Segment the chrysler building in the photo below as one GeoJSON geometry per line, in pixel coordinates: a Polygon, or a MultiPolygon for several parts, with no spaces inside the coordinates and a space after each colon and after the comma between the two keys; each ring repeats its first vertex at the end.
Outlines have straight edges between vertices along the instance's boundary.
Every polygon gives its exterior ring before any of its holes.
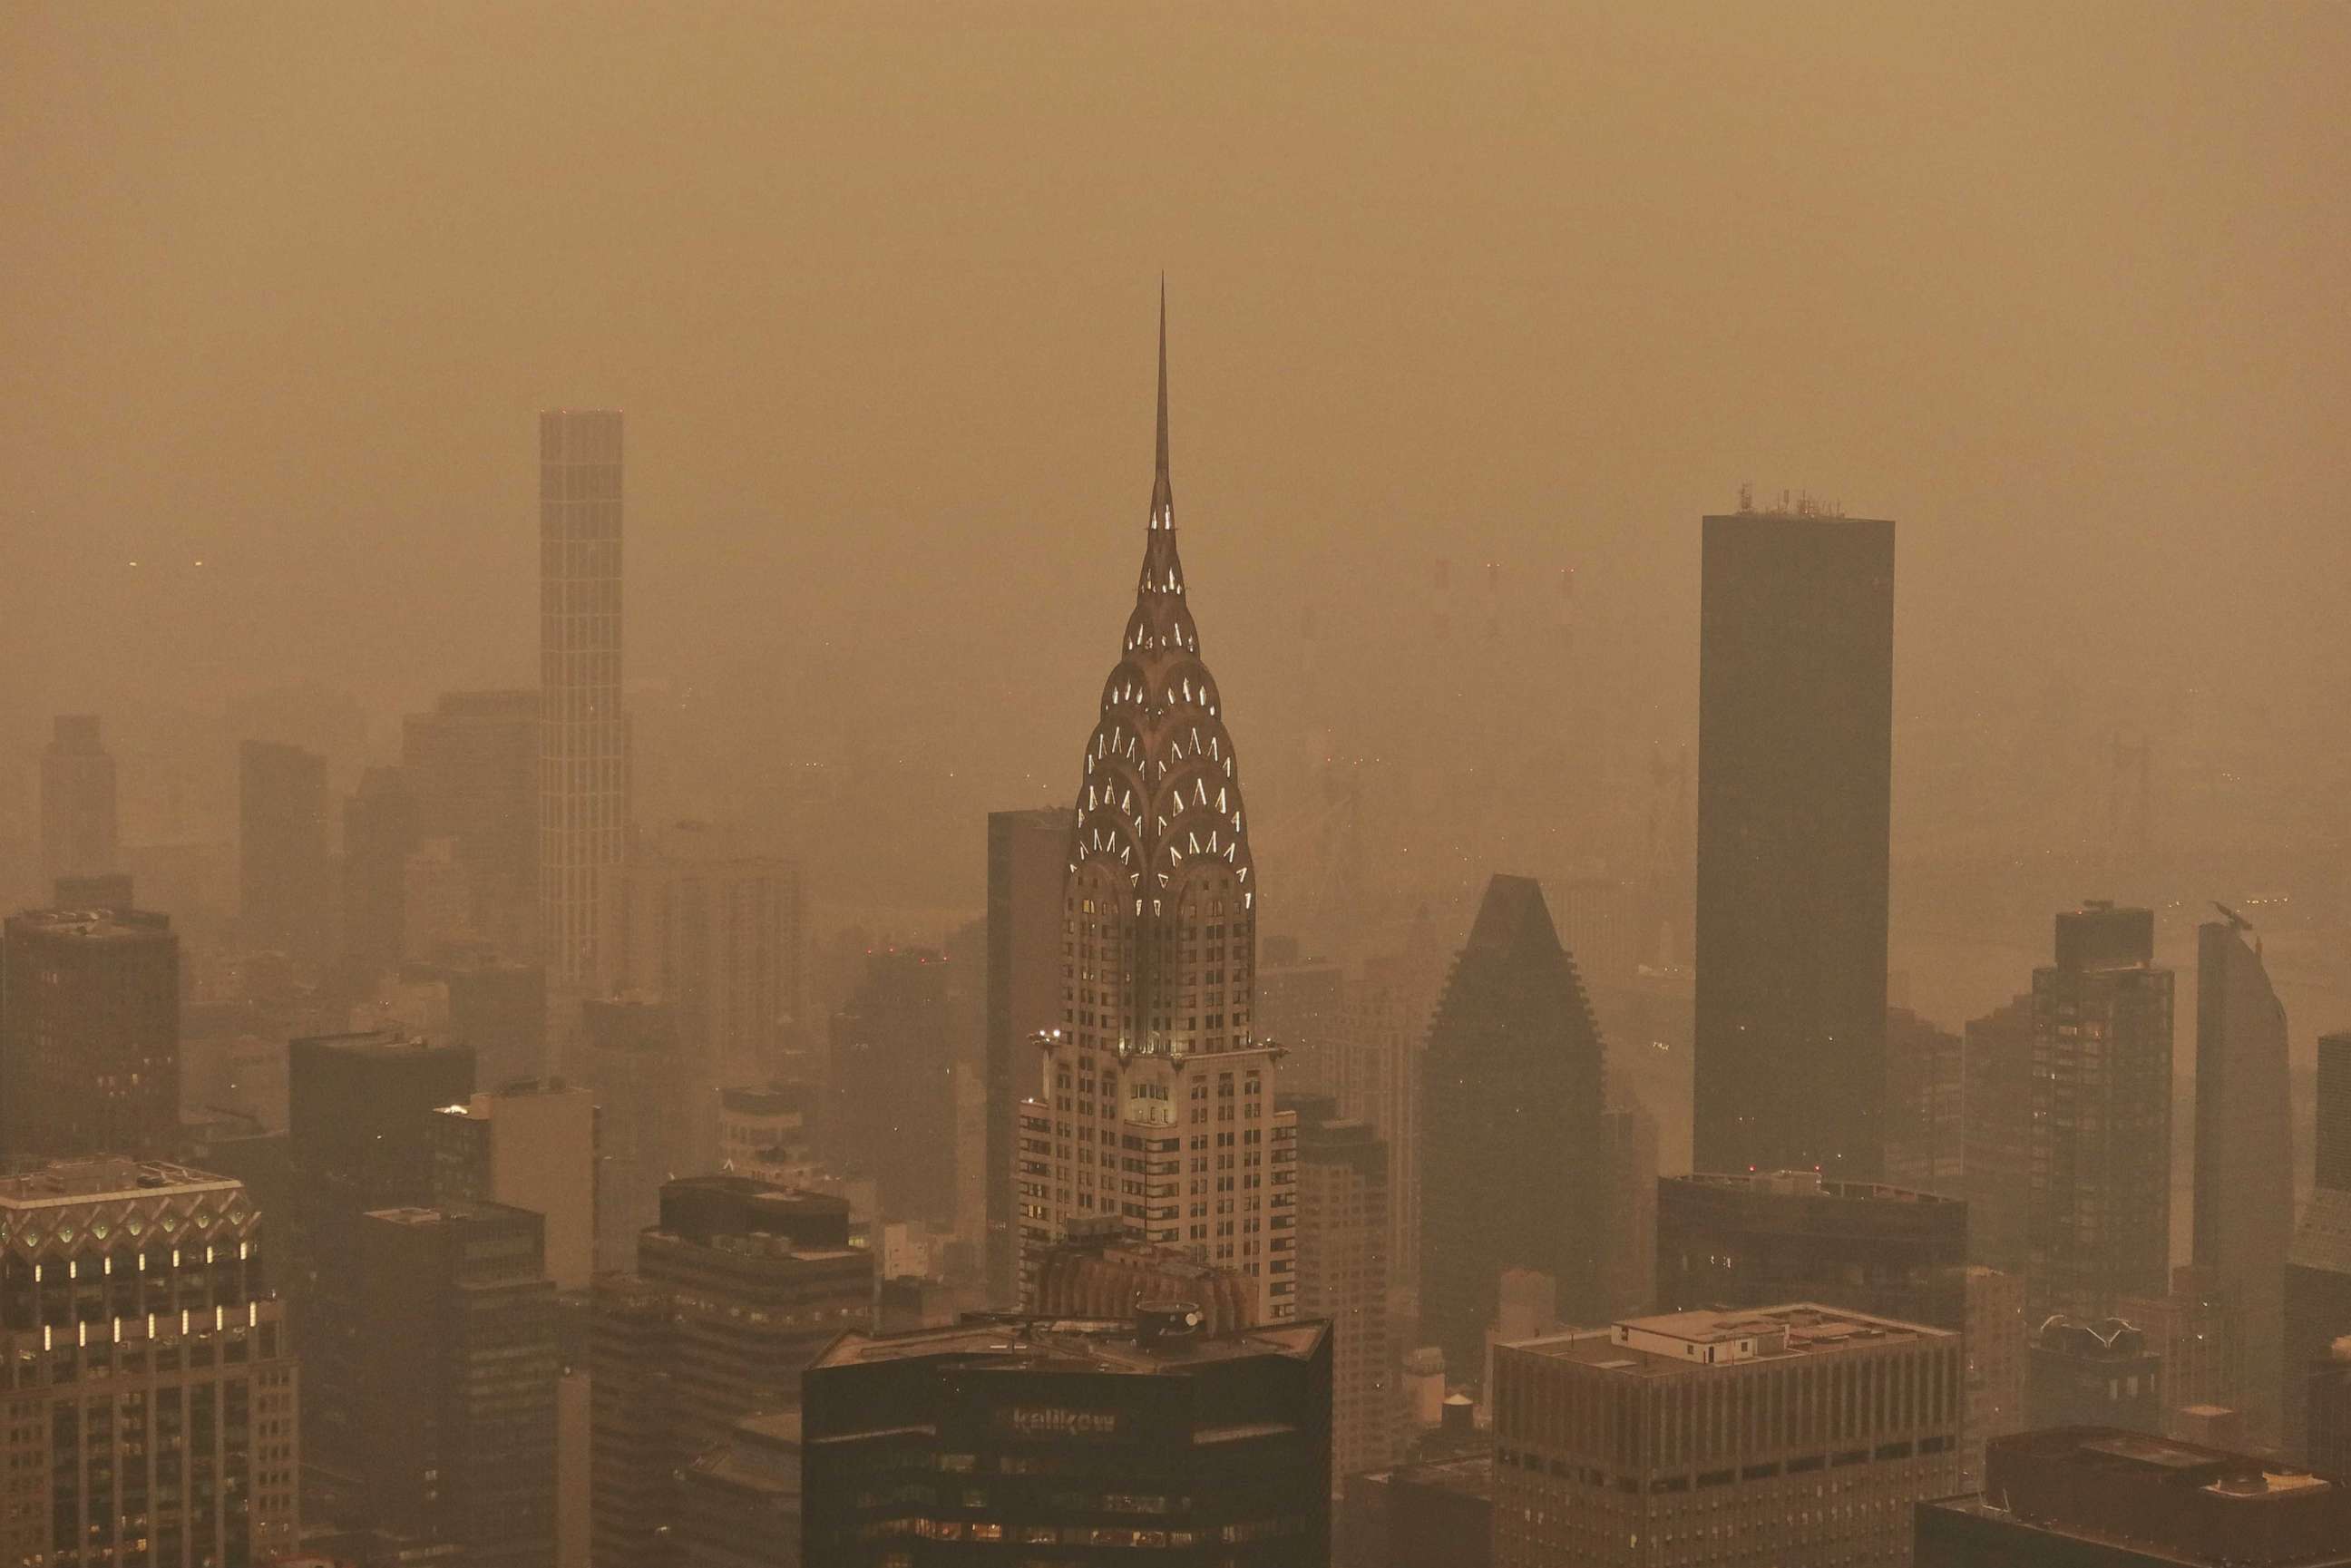
{"type": "Polygon", "coordinates": [[[1165,293],[1160,312],[1156,465],[1136,600],[1087,746],[1070,838],[1063,911],[1061,1028],[1042,1039],[1040,1095],[1022,1105],[1014,1178],[1020,1211],[1023,1295],[1030,1292],[1038,1254],[1062,1239],[1071,1223],[1117,1218],[1134,1239],[1184,1249],[1203,1263],[1232,1270],[1254,1281],[1260,1322],[1290,1317],[1294,1310],[1295,1115],[1274,1110],[1277,1047],[1253,1033],[1257,893],[1239,781],[1219,690],[1203,660],[1177,550],[1170,475],[1165,293]]]}

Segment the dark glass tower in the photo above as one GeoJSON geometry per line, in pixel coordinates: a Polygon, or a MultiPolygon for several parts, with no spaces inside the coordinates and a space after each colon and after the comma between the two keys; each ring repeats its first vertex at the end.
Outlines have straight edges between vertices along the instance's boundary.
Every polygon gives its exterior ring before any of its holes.
{"type": "Polygon", "coordinates": [[[2294,1216],[2293,1146],[2285,1014],[2266,973],[2259,948],[2247,941],[2241,921],[2233,915],[2199,927],[2193,1240],[2195,1263],[2217,1282],[2237,1309],[2243,1366],[2239,1386],[2256,1434],[2275,1432],[2281,1372],[2282,1291],[2294,1216]]]}
{"type": "Polygon", "coordinates": [[[1538,883],[1524,877],[1495,876],[1431,1023],[1423,1066],[1421,1260],[1422,1338],[1442,1347],[1455,1378],[1483,1365],[1483,1333],[1496,1316],[1499,1273],[1509,1267],[1533,1269],[1554,1278],[1562,1317],[1580,1324],[1600,1318],[1600,1256],[1604,1171],[1599,1157],[1604,1054],[1574,962],[1561,945],[1538,883]]]}
{"type": "Polygon", "coordinates": [[[1708,516],[1703,525],[1696,967],[1695,1167],[1702,1172],[1818,1168],[1833,1179],[1876,1179],[1881,1173],[1886,986],[1895,524],[1805,513],[1708,516]]]}
{"type": "Polygon", "coordinates": [[[1034,1063],[1032,1041],[1038,1032],[1052,1028],[1061,1016],[1061,908],[1071,812],[1065,808],[992,811],[987,823],[986,947],[986,1166],[987,1275],[990,1305],[1008,1306],[1018,1300],[1018,1243],[1013,1173],[1019,1103],[1034,1063]]]}

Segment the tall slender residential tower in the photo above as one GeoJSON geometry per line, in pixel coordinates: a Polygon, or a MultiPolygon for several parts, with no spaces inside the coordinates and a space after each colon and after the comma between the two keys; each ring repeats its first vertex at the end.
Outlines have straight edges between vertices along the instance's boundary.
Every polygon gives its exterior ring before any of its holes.
{"type": "Polygon", "coordinates": [[[2259,947],[2247,942],[2243,923],[2232,915],[2199,927],[2193,1239],[2195,1263],[2216,1281],[2236,1308],[2242,1366],[2239,1385],[2255,1436],[2275,1433],[2282,1376],[2283,1287],[2295,1217],[2286,1017],[2267,976],[2259,947]]]}
{"type": "Polygon", "coordinates": [[[1694,1164],[1701,1174],[1818,1168],[1830,1179],[1873,1180],[1881,1176],[1886,1018],[1895,524],[1825,515],[1800,504],[1797,510],[1707,517],[1703,525],[1697,893],[1694,1164]]]}
{"type": "Polygon", "coordinates": [[[987,822],[985,1048],[986,1267],[990,1307],[1006,1308],[1018,1303],[1019,1245],[1013,1172],[1020,1103],[1029,1082],[1033,1037],[1061,1020],[1062,898],[1071,818],[1065,808],[991,811],[987,822]]]}
{"type": "Polygon", "coordinates": [[[1201,1260],[1240,1271],[1258,1285],[1261,1322],[1293,1316],[1295,1284],[1292,1242],[1296,1116],[1275,1110],[1276,1046],[1253,1030],[1257,892],[1234,755],[1216,684],[1203,663],[1176,548],[1170,475],[1165,303],[1162,298],[1155,475],[1137,595],[1086,751],[1071,832],[1063,902],[1062,1027],[1043,1052],[1040,1098],[1023,1106],[1014,1178],[1022,1235],[1024,1291],[1036,1259],[1074,1218],[1119,1215],[1143,1241],[1183,1245],[1201,1260]]]}
{"type": "Polygon", "coordinates": [[[627,726],[622,708],[622,416],[618,411],[558,410],[540,414],[541,672],[538,782],[540,940],[551,993],[570,998],[599,986],[605,907],[624,859],[628,824],[629,766],[627,726]]]}

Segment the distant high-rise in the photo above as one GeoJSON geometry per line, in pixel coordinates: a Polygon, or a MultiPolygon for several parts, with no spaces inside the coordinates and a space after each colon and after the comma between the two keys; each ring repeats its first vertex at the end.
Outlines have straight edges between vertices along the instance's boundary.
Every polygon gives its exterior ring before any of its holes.
{"type": "Polygon", "coordinates": [[[41,865],[45,883],[65,877],[99,875],[118,870],[117,773],[114,761],[100,741],[99,717],[89,715],[61,715],[55,717],[52,739],[42,757],[40,777],[41,865]]]}
{"type": "Polygon", "coordinates": [[[946,958],[935,949],[908,947],[871,954],[862,981],[832,1022],[831,1050],[832,1100],[826,1109],[827,1144],[837,1173],[874,1177],[881,1217],[892,1220],[926,1220],[945,1225],[953,1218],[955,1194],[955,1091],[946,1036],[946,958]]]}
{"type": "Polygon", "coordinates": [[[1738,1308],[1796,1300],[1956,1330],[1964,1326],[1967,1210],[1962,1202],[1880,1184],[1831,1181],[1807,1171],[1670,1177],[1658,1182],[1656,1307],[1659,1312],[1688,1311],[1713,1305],[1738,1308]]]}
{"type": "Polygon", "coordinates": [[[1963,1150],[1964,1053],[1962,1037],[1902,1007],[1889,1011],[1886,1039],[1887,1088],[1884,1126],[1885,1181],[1899,1186],[1954,1197],[1965,1197],[1963,1150]]]}
{"type": "Polygon", "coordinates": [[[1602,1211],[1600,1309],[1611,1320],[1646,1313],[1655,1305],[1659,1208],[1657,1121],[1638,1101],[1628,1096],[1604,1112],[1601,1124],[1604,1199],[1602,1211]]]}
{"type": "Polygon", "coordinates": [[[163,1164],[109,1158],[55,1165],[0,1179],[0,1354],[13,1372],[5,1424],[0,1424],[0,1472],[8,1478],[9,1505],[0,1512],[0,1550],[10,1563],[186,1568],[230,1568],[291,1558],[300,1531],[296,1480],[302,1443],[295,1396],[295,1359],[277,1298],[278,1228],[235,1180],[163,1164]]]}
{"type": "Polygon", "coordinates": [[[713,1093],[726,1083],[765,1081],[780,1073],[787,1040],[810,1028],[802,1014],[801,905],[799,867],[790,860],[763,852],[735,831],[695,821],[667,824],[637,845],[617,880],[606,908],[608,932],[604,960],[607,982],[629,993],[661,998],[671,1005],[698,1090],[713,1093]]]}
{"type": "MultiPolygon", "coordinates": [[[[2240,1430],[2246,1425],[2247,1410],[2262,1394],[2245,1377],[2241,1300],[2209,1270],[2194,1264],[2173,1269],[2169,1291],[2154,1296],[2125,1296],[2116,1302],[2116,1315],[2144,1332],[2147,1348],[2160,1359],[2162,1370],[2161,1428],[2168,1437],[2195,1439],[2212,1418],[2224,1415],[2240,1430]]],[[[2269,1392],[2259,1402],[2265,1407],[2277,1399],[2274,1367],[2269,1392]]],[[[2278,1265],[2282,1281],[2284,1265],[2282,1256],[2278,1265]]]]}
{"type": "Polygon", "coordinates": [[[1145,1562],[1169,1568],[1324,1568],[1330,1563],[1331,1330],[1320,1322],[1279,1323],[1225,1336],[1205,1336],[1171,1302],[1143,1312],[1131,1323],[973,1315],[958,1325],[890,1336],[842,1335],[808,1373],[803,1416],[806,1562],[813,1568],[875,1568],[919,1561],[930,1568],[973,1564],[1145,1562]]]}
{"type": "Polygon", "coordinates": [[[416,805],[419,838],[454,840],[455,861],[466,883],[472,923],[481,936],[512,957],[534,956],[538,939],[538,776],[541,693],[532,689],[447,692],[439,695],[433,712],[404,718],[401,768],[416,805]]]}
{"type": "Polygon", "coordinates": [[[1388,1241],[1389,1176],[1386,1146],[1364,1122],[1340,1117],[1335,1100],[1326,1095],[1281,1096],[1281,1103],[1298,1116],[1297,1312],[1301,1317],[1330,1322],[1332,1340],[1332,1490],[1335,1497],[1345,1477],[1387,1466],[1395,1459],[1404,1408],[1398,1375],[1400,1356],[1390,1320],[1388,1241]]]}
{"type": "Polygon", "coordinates": [[[680,1062],[674,1016],[668,1005],[631,999],[584,1002],[576,1074],[594,1093],[599,1110],[600,1171],[596,1247],[599,1271],[633,1270],[639,1233],[658,1221],[662,1185],[679,1171],[695,1168],[695,1150],[706,1140],[696,1130],[708,1109],[680,1062]]]}
{"type": "Polygon", "coordinates": [[[247,739],[240,750],[239,836],[240,905],[245,936],[251,946],[281,951],[299,963],[314,965],[323,960],[332,941],[329,923],[331,901],[328,841],[326,766],[323,757],[287,744],[247,739]]]}
{"type": "Polygon", "coordinates": [[[992,1307],[1010,1307],[1019,1298],[1019,1230],[1013,1178],[1019,1105],[1031,1081],[1036,1036],[1061,1021],[1063,884],[1067,874],[1071,810],[1056,808],[993,811],[988,817],[985,1045],[985,1200],[987,1298],[992,1307]]]}
{"type": "Polygon", "coordinates": [[[289,1045],[289,1162],[292,1193],[289,1305],[301,1355],[306,1512],[324,1521],[363,1515],[366,1456],[361,1386],[364,1366],[360,1244],[362,1217],[373,1210],[429,1206],[434,1197],[434,1151],[425,1117],[436,1107],[466,1101],[474,1091],[475,1057],[470,1049],[376,1031],[294,1040],[289,1045]]]}
{"type": "Polygon", "coordinates": [[[554,1079],[504,1083],[430,1113],[429,1130],[434,1143],[434,1204],[494,1203],[528,1210],[543,1218],[544,1271],[559,1292],[588,1290],[595,1271],[596,1109],[590,1092],[554,1079]]]}
{"type": "Polygon", "coordinates": [[[2351,1334],[2351,1032],[2322,1036],[2318,1042],[2315,1165],[2318,1179],[2292,1240],[2283,1285],[2281,1404],[2283,1446],[2289,1456],[2307,1455],[2313,1378],[2329,1369],[2335,1341],[2351,1334]]]}
{"type": "Polygon", "coordinates": [[[568,996],[596,988],[608,978],[600,946],[605,933],[606,907],[625,857],[629,824],[629,733],[622,707],[622,417],[620,412],[560,410],[540,415],[541,655],[538,791],[540,943],[552,989],[568,996]]]}
{"type": "Polygon", "coordinates": [[[2024,1319],[2024,1283],[2020,1276],[1980,1266],[1970,1266],[1965,1271],[1966,1429],[1964,1435],[1962,1490],[1973,1490],[1981,1484],[1984,1448],[1989,1440],[2022,1430],[2026,1422],[2025,1393],[2029,1333],[2024,1319]]]}
{"type": "Polygon", "coordinates": [[[405,956],[407,858],[419,841],[417,806],[399,768],[370,768],[363,774],[358,789],[343,802],[342,911],[342,959],[355,980],[371,981],[397,969],[405,956]]]}
{"type": "Polygon", "coordinates": [[[2024,995],[1967,1024],[1964,1034],[1962,1123],[1963,1192],[1968,1203],[1970,1260],[2021,1277],[2027,1263],[2032,1206],[2032,1121],[2035,1085],[2033,1068],[2035,1042],[2032,996],[2024,995]]]}
{"type": "Polygon", "coordinates": [[[1290,1317],[1294,1290],[1291,1247],[1294,1124],[1276,1111],[1273,1078],[1280,1050],[1255,1028],[1257,887],[1234,751],[1217,685],[1204,663],[1178,554],[1172,497],[1164,299],[1162,303],[1155,479],[1136,596],[1084,755],[1081,793],[1067,844],[1061,1029],[1040,1053],[1037,1097],[1021,1113],[1040,1122],[1043,1134],[1015,1153],[1024,1261],[1059,1241],[1071,1218],[1120,1215],[1148,1242],[1186,1245],[1204,1260],[1248,1274],[1259,1287],[1261,1322],[1290,1317]]]}
{"type": "Polygon", "coordinates": [[[2094,903],[2056,915],[2055,964],[2035,970],[2032,988],[2033,1053],[2028,1168],[2031,1172],[2026,1268],[2029,1319],[2037,1322],[2053,1312],[2089,1320],[2109,1314],[2123,1295],[2160,1295],[2168,1281],[2170,1141],[2173,1058],[2173,975],[2154,964],[2152,912],[2094,903]]]}
{"type": "Polygon", "coordinates": [[[11,1161],[109,1155],[160,1159],[175,1152],[180,1140],[180,946],[165,915],[127,910],[33,910],[5,922],[5,964],[0,966],[0,1155],[11,1161]]]}
{"type": "Polygon", "coordinates": [[[2294,1228],[2294,1195],[2286,1019],[2256,946],[2247,942],[2241,921],[2208,921],[2199,927],[2193,1232],[2195,1262],[2233,1301],[2241,1349],[2244,1413],[2257,1434],[2274,1434],[2282,1369],[2283,1281],[2294,1228]]]}
{"type": "Polygon", "coordinates": [[[455,1547],[461,1562],[486,1568],[553,1568],[555,1553],[558,1357],[552,1286],[542,1265],[539,1215],[494,1203],[455,1202],[436,1207],[390,1208],[364,1215],[358,1227],[360,1277],[352,1298],[359,1359],[360,1472],[366,1525],[403,1545],[455,1547]]]}
{"type": "Polygon", "coordinates": [[[1563,1320],[1584,1324],[1598,1319],[1606,1174],[1600,1144],[1604,1106],[1604,1051],[1574,962],[1559,942],[1539,884],[1528,877],[1493,877],[1430,1026],[1422,1069],[1421,1338],[1442,1347],[1455,1374],[1483,1364],[1485,1330],[1495,1320],[1499,1276],[1512,1266],[1539,1270],[1557,1281],[1563,1320]]]}
{"type": "Polygon", "coordinates": [[[1881,1173],[1886,1000],[1895,524],[1806,513],[1711,516],[1703,520],[1696,944],[1695,1169],[1717,1173],[1817,1168],[1833,1179],[1875,1180],[1881,1173]]]}
{"type": "Polygon", "coordinates": [[[2087,1321],[2057,1314],[2042,1322],[2033,1333],[2027,1354],[2027,1427],[2043,1427],[2093,1425],[2120,1427],[2157,1436],[2162,1432],[2165,1404],[2163,1359],[2139,1327],[2116,1316],[2087,1321]]]}

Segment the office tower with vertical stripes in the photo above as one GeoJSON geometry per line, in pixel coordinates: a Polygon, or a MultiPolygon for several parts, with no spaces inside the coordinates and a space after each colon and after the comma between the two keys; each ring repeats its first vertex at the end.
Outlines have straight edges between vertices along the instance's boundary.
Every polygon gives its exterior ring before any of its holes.
{"type": "Polygon", "coordinates": [[[543,412],[540,421],[541,667],[538,783],[540,941],[551,992],[569,997],[599,988],[605,908],[624,860],[628,826],[629,737],[622,709],[622,416],[617,410],[543,412]]]}

